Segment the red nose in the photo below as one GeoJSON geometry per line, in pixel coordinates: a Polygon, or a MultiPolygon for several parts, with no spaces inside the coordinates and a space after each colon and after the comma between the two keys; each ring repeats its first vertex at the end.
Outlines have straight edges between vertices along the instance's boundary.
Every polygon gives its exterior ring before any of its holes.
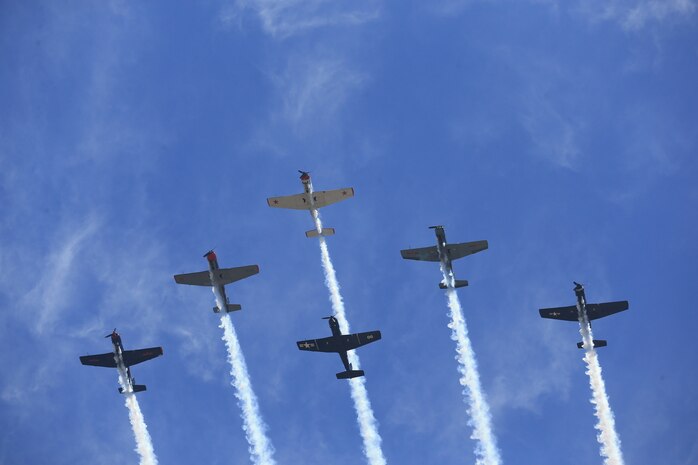
{"type": "Polygon", "coordinates": [[[217,259],[217,258],[214,252],[212,251],[207,255],[207,259],[211,262],[212,262],[217,259]]]}

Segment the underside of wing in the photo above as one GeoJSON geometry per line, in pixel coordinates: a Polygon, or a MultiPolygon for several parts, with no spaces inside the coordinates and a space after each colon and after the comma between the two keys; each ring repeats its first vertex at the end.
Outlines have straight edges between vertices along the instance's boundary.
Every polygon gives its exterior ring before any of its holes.
{"type": "Polygon", "coordinates": [[[347,347],[350,342],[351,335],[341,335],[339,336],[331,336],[319,339],[297,342],[299,349],[324,352],[339,352],[348,350],[347,347]]]}
{"type": "Polygon", "coordinates": [[[258,265],[249,265],[247,266],[238,267],[230,268],[226,268],[217,270],[217,276],[220,284],[227,284],[244,279],[253,275],[259,273],[259,269],[258,265]]]}
{"type": "Polygon", "coordinates": [[[314,339],[312,340],[297,341],[297,345],[300,350],[309,351],[320,351],[318,347],[317,340],[314,339]]]}
{"type": "Polygon", "coordinates": [[[447,244],[446,249],[452,261],[487,249],[488,247],[488,243],[485,239],[480,241],[466,242],[467,243],[447,244]]]}
{"type": "Polygon", "coordinates": [[[115,356],[113,352],[102,354],[81,356],[80,360],[83,365],[96,366],[114,368],[116,368],[115,356]]]}
{"type": "Polygon", "coordinates": [[[611,302],[596,304],[587,304],[585,306],[588,319],[592,320],[605,317],[628,309],[629,305],[627,301],[618,301],[616,302],[611,302]]]}
{"type": "Polygon", "coordinates": [[[369,332],[357,333],[350,335],[351,340],[346,350],[351,350],[371,343],[377,341],[381,339],[381,331],[371,331],[369,332]]]}
{"type": "Polygon", "coordinates": [[[202,286],[212,286],[209,271],[204,271],[200,272],[175,275],[174,277],[175,281],[179,284],[193,285],[202,286]]]}
{"type": "Polygon", "coordinates": [[[354,189],[350,187],[326,191],[319,191],[313,192],[313,204],[315,208],[319,208],[327,206],[349,198],[354,196],[354,189]]]}
{"type": "Polygon", "coordinates": [[[273,197],[267,199],[268,204],[270,207],[291,209],[303,210],[307,210],[311,208],[307,194],[303,193],[289,196],[273,197]]]}
{"type": "Polygon", "coordinates": [[[128,350],[124,351],[122,356],[124,361],[125,366],[129,367],[145,361],[150,360],[159,356],[163,355],[163,349],[160,347],[153,347],[151,348],[142,349],[134,350],[128,350]]]}
{"type": "Polygon", "coordinates": [[[430,247],[410,249],[401,250],[401,255],[403,259],[438,262],[440,260],[438,252],[436,245],[430,247]]]}
{"type": "Polygon", "coordinates": [[[576,306],[568,306],[566,307],[548,308],[540,309],[539,311],[542,318],[546,318],[553,319],[569,321],[578,321],[578,311],[576,306]]]}

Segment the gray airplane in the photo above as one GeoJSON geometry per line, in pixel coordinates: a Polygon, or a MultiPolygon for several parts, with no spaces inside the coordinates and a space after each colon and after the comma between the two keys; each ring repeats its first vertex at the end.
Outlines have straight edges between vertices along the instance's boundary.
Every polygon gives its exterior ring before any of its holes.
{"type": "MultiPolygon", "coordinates": [[[[354,196],[354,189],[350,187],[340,189],[325,191],[313,191],[312,184],[309,172],[298,170],[301,174],[300,179],[304,188],[304,193],[294,195],[268,198],[267,200],[269,207],[302,210],[309,210],[312,216],[314,210],[336,203],[354,196]]],[[[334,228],[323,228],[320,233],[315,229],[308,231],[305,233],[308,238],[322,236],[327,236],[334,235],[335,231],[334,228]]]]}
{"type": "Polygon", "coordinates": [[[223,311],[227,313],[234,311],[241,310],[241,305],[237,304],[230,304],[225,291],[225,285],[251,276],[259,273],[259,269],[258,265],[252,265],[230,268],[220,268],[217,261],[217,257],[212,249],[203,256],[208,260],[209,270],[199,272],[175,275],[174,280],[179,284],[193,285],[210,287],[214,287],[217,293],[222,299],[225,305],[226,309],[220,309],[217,304],[212,310],[216,313],[223,311]]]}
{"type": "MultiPolygon", "coordinates": [[[[412,249],[401,250],[402,259],[419,260],[424,261],[441,262],[449,275],[454,276],[452,268],[452,261],[487,249],[489,243],[485,240],[453,244],[447,244],[443,226],[430,226],[430,229],[435,229],[437,241],[437,245],[429,247],[412,249]]],[[[454,280],[454,287],[457,288],[468,286],[468,280],[454,280]]],[[[445,289],[449,286],[442,281],[439,285],[440,289],[445,289]]]]}
{"type": "MultiPolygon", "coordinates": [[[[580,317],[580,312],[586,312],[587,318],[591,327],[591,320],[602,318],[612,314],[627,310],[629,307],[628,301],[620,301],[595,304],[588,304],[586,301],[584,286],[574,281],[575,287],[573,289],[577,298],[577,305],[573,306],[538,309],[542,318],[546,318],[569,321],[579,321],[580,317]]],[[[593,344],[594,348],[607,346],[607,340],[593,340],[593,344]]],[[[576,343],[579,349],[583,348],[583,342],[576,343]]]]}
{"type": "Polygon", "coordinates": [[[298,341],[297,345],[300,350],[307,351],[334,352],[339,354],[346,371],[335,374],[338,379],[347,379],[364,376],[364,370],[354,370],[348,359],[347,351],[355,349],[359,347],[376,341],[382,338],[380,331],[374,331],[343,335],[341,331],[337,320],[334,316],[322,318],[330,320],[328,322],[333,335],[329,337],[302,341],[298,341]]]}

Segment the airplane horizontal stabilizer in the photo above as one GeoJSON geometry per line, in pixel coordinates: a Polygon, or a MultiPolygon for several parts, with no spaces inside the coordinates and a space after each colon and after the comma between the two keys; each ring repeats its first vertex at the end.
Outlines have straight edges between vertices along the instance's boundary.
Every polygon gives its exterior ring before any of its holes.
{"type": "Polygon", "coordinates": [[[349,379],[364,376],[364,371],[362,370],[346,370],[348,371],[341,372],[336,374],[337,379],[349,379]]]}
{"type": "MultiPolygon", "coordinates": [[[[234,311],[238,311],[242,308],[240,304],[227,304],[226,307],[226,313],[229,313],[234,311]]],[[[214,306],[213,309],[214,313],[221,313],[221,310],[216,306],[214,306]]]]}
{"type": "MultiPolygon", "coordinates": [[[[602,347],[606,347],[607,345],[607,341],[605,340],[593,340],[593,344],[594,348],[602,347]]],[[[577,345],[578,348],[581,349],[583,348],[583,342],[578,342],[577,345]]]]}
{"type": "Polygon", "coordinates": [[[308,231],[305,233],[306,237],[311,238],[321,236],[325,237],[334,235],[335,233],[335,229],[333,228],[322,228],[321,234],[315,229],[308,231]]]}
{"type": "MultiPolygon", "coordinates": [[[[454,288],[456,288],[465,287],[469,285],[469,282],[466,280],[455,280],[455,283],[454,288]]],[[[447,287],[445,283],[441,282],[439,284],[439,288],[442,289],[447,289],[447,287]]]]}
{"type": "MultiPolygon", "coordinates": [[[[133,393],[139,392],[146,391],[146,386],[144,385],[133,385],[133,393]]],[[[118,389],[119,393],[124,393],[123,387],[122,389],[121,387],[118,389]]]]}

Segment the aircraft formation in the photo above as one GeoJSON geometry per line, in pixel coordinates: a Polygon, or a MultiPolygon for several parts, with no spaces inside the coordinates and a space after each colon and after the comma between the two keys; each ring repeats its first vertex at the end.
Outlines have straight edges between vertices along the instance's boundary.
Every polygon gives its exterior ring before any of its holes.
{"type": "MultiPolygon", "coordinates": [[[[344,316],[336,314],[321,318],[328,320],[331,336],[315,339],[300,340],[295,343],[300,351],[338,353],[345,370],[335,374],[336,378],[351,380],[365,376],[365,372],[358,365],[358,359],[351,353],[357,348],[380,340],[382,336],[380,330],[352,333],[340,329],[344,316]]],[[[435,232],[436,246],[400,250],[403,259],[439,263],[443,274],[439,288],[453,294],[455,290],[469,285],[468,280],[454,278],[453,261],[488,249],[489,243],[485,240],[457,243],[448,243],[443,225],[429,226],[435,232]]],[[[220,268],[215,250],[210,250],[203,255],[208,265],[208,270],[174,275],[175,284],[210,287],[216,296],[216,304],[212,312],[225,315],[242,309],[241,304],[230,304],[225,286],[259,273],[259,265],[250,265],[227,268],[220,268]]],[[[267,198],[269,207],[309,211],[315,222],[315,228],[305,232],[306,238],[320,238],[322,245],[325,238],[335,234],[335,229],[323,227],[319,220],[317,209],[354,197],[353,187],[314,192],[309,172],[299,171],[304,191],[300,194],[267,198]]],[[[541,318],[580,322],[584,340],[576,344],[581,349],[591,350],[608,345],[606,340],[586,338],[585,334],[591,334],[591,321],[629,309],[628,301],[621,301],[593,304],[587,303],[584,286],[574,281],[574,291],[577,301],[576,305],[539,309],[541,318]]],[[[105,338],[111,338],[114,351],[102,354],[81,356],[80,360],[83,365],[117,368],[123,378],[119,392],[126,395],[145,391],[147,386],[137,384],[131,373],[130,367],[163,355],[163,349],[159,347],[133,350],[124,350],[119,332],[115,329],[105,338]]]]}

